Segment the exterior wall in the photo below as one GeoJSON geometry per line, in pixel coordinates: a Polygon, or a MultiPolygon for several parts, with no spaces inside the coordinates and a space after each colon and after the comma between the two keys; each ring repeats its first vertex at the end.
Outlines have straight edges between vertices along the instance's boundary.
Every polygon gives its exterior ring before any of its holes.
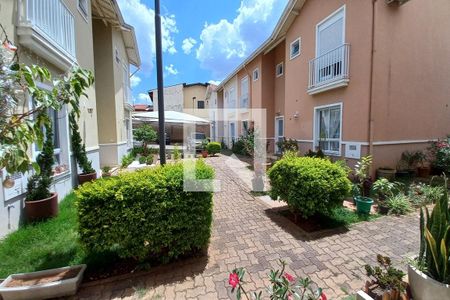
{"type": "MultiPolygon", "coordinates": [[[[183,112],[183,105],[184,101],[183,92],[183,84],[180,84],[164,88],[164,102],[165,110],[170,111],[174,111],[183,112]]],[[[158,111],[158,89],[152,90],[153,94],[153,103],[154,111],[158,111]]]]}
{"type": "MultiPolygon", "coordinates": [[[[320,106],[338,103],[342,103],[342,141],[351,141],[368,142],[369,89],[370,69],[370,38],[371,34],[370,17],[371,5],[370,1],[343,1],[335,0],[327,1],[321,0],[319,1],[307,1],[287,33],[285,43],[285,54],[286,58],[285,73],[285,111],[290,113],[285,118],[285,134],[287,138],[293,138],[310,144],[310,149],[313,148],[314,108],[320,106]],[[345,4],[347,2],[345,9],[345,42],[351,44],[350,61],[350,86],[332,90],[314,95],[308,95],[306,91],[308,86],[309,74],[309,61],[316,56],[316,25],[345,4]],[[290,59],[290,43],[301,36],[301,54],[295,58],[290,59]],[[293,118],[294,112],[299,112],[299,119],[293,118]]],[[[343,156],[344,151],[340,151],[343,156]]]]}
{"type": "MultiPolygon", "coordinates": [[[[48,68],[55,78],[68,70],[56,66],[34,53],[29,49],[19,43],[16,29],[19,1],[6,0],[1,2],[0,7],[0,19],[2,24],[5,28],[10,39],[20,47],[19,62],[27,64],[38,64],[48,68]]],[[[99,168],[98,137],[97,130],[97,116],[95,112],[96,105],[96,95],[95,88],[93,87],[85,91],[90,99],[81,99],[81,104],[80,106],[81,114],[79,123],[81,135],[86,144],[89,159],[93,160],[93,166],[98,172],[99,168]]],[[[77,1],[64,0],[64,3],[74,16],[75,28],[76,52],[76,57],[78,64],[82,67],[94,71],[94,66],[92,28],[91,18],[85,19],[80,13],[77,8],[77,1]]],[[[62,110],[59,115],[58,119],[61,155],[65,159],[61,162],[68,165],[69,169],[67,172],[54,176],[52,190],[57,192],[60,201],[72,190],[73,184],[73,179],[77,173],[77,168],[73,163],[73,159],[70,152],[67,111],[62,110]]],[[[24,218],[24,203],[25,193],[16,197],[6,201],[4,188],[0,184],[0,238],[17,229],[24,218]]],[[[20,181],[16,181],[17,185],[22,181],[25,188],[26,184],[26,178],[31,174],[25,174],[20,181]]]]}
{"type": "Polygon", "coordinates": [[[373,89],[374,163],[376,167],[383,166],[395,167],[403,151],[426,148],[427,144],[423,143],[415,143],[415,141],[426,141],[444,137],[450,132],[449,103],[450,85],[448,81],[450,74],[450,42],[448,29],[450,25],[450,2],[445,0],[435,1],[410,1],[400,7],[390,6],[381,1],[377,2],[376,7],[374,67],[373,89]],[[403,144],[391,145],[375,145],[385,142],[397,142],[403,144]]]}
{"type": "Polygon", "coordinates": [[[231,149],[233,143],[231,134],[230,133],[230,124],[233,123],[235,124],[235,137],[238,137],[238,118],[236,109],[238,104],[238,79],[235,75],[224,87],[224,99],[223,97],[224,109],[225,109],[223,119],[224,117],[224,140],[228,147],[231,149]]]}
{"type": "Polygon", "coordinates": [[[193,114],[199,117],[207,119],[209,118],[209,114],[207,109],[210,107],[209,102],[205,97],[207,86],[202,84],[197,85],[187,85],[183,87],[183,109],[193,109],[193,114]],[[198,109],[197,106],[198,101],[205,101],[205,109],[198,109]],[[192,99],[195,97],[195,100],[192,99]]]}

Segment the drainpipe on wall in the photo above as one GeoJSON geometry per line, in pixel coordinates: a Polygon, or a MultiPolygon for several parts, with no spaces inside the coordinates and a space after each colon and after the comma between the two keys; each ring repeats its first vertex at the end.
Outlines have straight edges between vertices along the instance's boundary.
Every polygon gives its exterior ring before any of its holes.
{"type": "Polygon", "coordinates": [[[374,63],[375,41],[375,7],[377,0],[372,0],[372,12],[371,45],[371,51],[370,74],[369,97],[369,124],[368,131],[369,151],[369,155],[373,155],[373,151],[374,129],[374,121],[372,108],[373,104],[373,81],[374,63]]]}

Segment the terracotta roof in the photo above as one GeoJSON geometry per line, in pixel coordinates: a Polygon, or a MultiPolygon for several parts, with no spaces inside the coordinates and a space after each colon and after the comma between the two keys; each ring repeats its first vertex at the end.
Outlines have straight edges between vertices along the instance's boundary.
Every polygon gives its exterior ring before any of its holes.
{"type": "Polygon", "coordinates": [[[134,107],[134,111],[153,111],[153,107],[152,105],[144,104],[136,104],[132,107],[134,107]]]}

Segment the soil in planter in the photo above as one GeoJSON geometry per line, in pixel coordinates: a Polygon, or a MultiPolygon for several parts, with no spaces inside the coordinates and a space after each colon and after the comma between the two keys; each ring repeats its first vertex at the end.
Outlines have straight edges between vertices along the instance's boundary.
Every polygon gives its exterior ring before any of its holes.
{"type": "Polygon", "coordinates": [[[52,275],[43,275],[34,277],[29,279],[25,279],[13,278],[5,287],[18,287],[29,286],[40,285],[48,283],[55,282],[67,279],[75,278],[81,270],[81,267],[73,269],[69,269],[52,275]]]}

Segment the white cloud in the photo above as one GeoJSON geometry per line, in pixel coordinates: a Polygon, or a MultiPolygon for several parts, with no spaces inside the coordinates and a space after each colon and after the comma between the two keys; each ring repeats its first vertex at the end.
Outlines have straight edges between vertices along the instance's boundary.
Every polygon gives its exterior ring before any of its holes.
{"type": "Polygon", "coordinates": [[[197,41],[191,37],[184,39],[182,44],[182,48],[185,54],[190,54],[192,49],[197,43],[197,41]]]}
{"type": "MultiPolygon", "coordinates": [[[[120,8],[126,22],[131,25],[134,26],[140,53],[142,64],[142,70],[147,73],[151,72],[156,51],[155,44],[154,10],[145,5],[142,0],[118,0],[120,8]]],[[[170,15],[162,16],[161,20],[162,36],[162,46],[163,52],[167,52],[173,54],[177,52],[175,45],[174,34],[178,33],[178,29],[176,25],[176,19],[174,14],[170,15]]]]}
{"type": "Polygon", "coordinates": [[[139,76],[135,75],[130,78],[130,82],[131,88],[133,88],[139,85],[141,81],[141,78],[139,76]]]}
{"type": "Polygon", "coordinates": [[[143,104],[151,103],[151,101],[149,95],[145,93],[139,93],[137,97],[137,99],[136,103],[145,103],[143,104]]]}
{"type": "Polygon", "coordinates": [[[197,59],[200,61],[202,68],[213,71],[213,75],[220,78],[225,76],[253,51],[269,36],[288,0],[242,0],[240,7],[237,12],[238,14],[234,20],[230,21],[223,19],[214,24],[205,24],[200,36],[200,44],[196,54],[197,59]]]}
{"type": "Polygon", "coordinates": [[[221,81],[213,80],[209,80],[208,83],[215,85],[219,86],[217,85],[219,85],[221,81]]]}
{"type": "Polygon", "coordinates": [[[165,66],[165,70],[171,75],[176,75],[178,74],[178,70],[175,68],[173,64],[168,65],[170,66],[165,66]]]}

